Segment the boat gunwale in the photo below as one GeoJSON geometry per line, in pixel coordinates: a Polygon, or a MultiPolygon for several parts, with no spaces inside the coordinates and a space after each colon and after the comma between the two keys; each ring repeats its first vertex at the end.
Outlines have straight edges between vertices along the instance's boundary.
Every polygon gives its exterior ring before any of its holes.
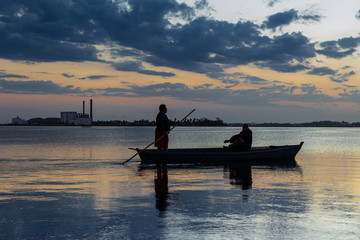
{"type": "Polygon", "coordinates": [[[137,150],[139,154],[144,154],[142,153],[153,155],[166,155],[170,157],[171,155],[175,155],[179,156],[184,155],[200,155],[204,156],[209,155],[237,155],[254,154],[258,154],[264,152],[268,153],[269,152],[274,152],[283,151],[289,149],[297,148],[301,149],[303,142],[299,143],[301,144],[291,145],[266,146],[256,147],[255,148],[249,151],[240,152],[236,152],[218,151],[220,152],[212,151],[207,152],[203,151],[191,152],[192,151],[186,152],[181,152],[181,150],[192,150],[192,149],[196,150],[217,149],[221,150],[223,148],[178,148],[172,149],[168,152],[159,152],[155,149],[145,149],[147,150],[135,149],[137,150]],[[179,152],[172,152],[171,150],[179,150],[179,152]],[[270,148],[273,147],[275,148],[270,148]]]}

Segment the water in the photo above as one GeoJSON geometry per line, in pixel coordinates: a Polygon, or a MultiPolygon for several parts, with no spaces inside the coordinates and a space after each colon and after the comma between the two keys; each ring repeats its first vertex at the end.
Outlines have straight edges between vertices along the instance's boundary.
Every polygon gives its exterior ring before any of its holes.
{"type": "MultiPolygon", "coordinates": [[[[154,128],[148,127],[0,127],[0,239],[360,239],[360,148],[360,128],[252,128],[255,146],[305,143],[296,158],[294,166],[254,166],[250,168],[235,166],[183,166],[158,169],[154,167],[141,167],[137,157],[124,166],[120,163],[131,157],[134,153],[129,147],[144,147],[153,141],[154,128]]],[[[216,128],[178,127],[170,134],[170,147],[206,147],[223,146],[222,141],[239,132],[240,128],[216,128]]]]}

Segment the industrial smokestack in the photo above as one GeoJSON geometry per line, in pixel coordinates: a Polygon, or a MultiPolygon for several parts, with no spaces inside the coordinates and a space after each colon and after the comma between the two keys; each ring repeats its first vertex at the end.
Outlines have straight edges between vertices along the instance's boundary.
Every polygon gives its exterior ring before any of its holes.
{"type": "Polygon", "coordinates": [[[93,120],[93,106],[92,103],[93,105],[93,101],[91,98],[90,101],[90,114],[91,124],[93,120]]]}
{"type": "Polygon", "coordinates": [[[83,101],[83,117],[85,114],[85,101],[83,101]]]}

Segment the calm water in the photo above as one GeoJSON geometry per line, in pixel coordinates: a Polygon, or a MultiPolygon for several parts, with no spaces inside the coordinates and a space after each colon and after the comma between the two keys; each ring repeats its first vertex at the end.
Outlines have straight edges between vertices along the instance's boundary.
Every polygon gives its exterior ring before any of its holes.
{"type": "MultiPolygon", "coordinates": [[[[186,166],[161,168],[140,166],[138,157],[125,165],[119,164],[135,154],[128,147],[143,147],[152,142],[154,129],[150,127],[0,127],[0,239],[360,239],[360,128],[252,128],[255,146],[305,143],[298,155],[294,166],[254,166],[250,168],[235,166],[186,166]]],[[[223,146],[222,141],[239,132],[241,128],[197,128],[177,127],[170,135],[170,147],[208,147],[223,146]]]]}

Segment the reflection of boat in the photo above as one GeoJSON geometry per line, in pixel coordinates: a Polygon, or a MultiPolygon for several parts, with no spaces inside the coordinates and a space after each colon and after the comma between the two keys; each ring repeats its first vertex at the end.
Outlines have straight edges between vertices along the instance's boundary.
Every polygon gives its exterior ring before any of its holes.
{"type": "Polygon", "coordinates": [[[197,163],[215,163],[238,162],[256,162],[260,161],[266,164],[270,164],[274,161],[287,160],[285,159],[293,160],[303,145],[303,141],[298,145],[269,146],[263,147],[253,147],[250,151],[244,152],[229,152],[224,148],[205,148],[173,149],[169,149],[168,152],[159,152],[156,150],[146,150],[136,149],[140,157],[143,164],[167,163],[170,164],[197,163]]]}

